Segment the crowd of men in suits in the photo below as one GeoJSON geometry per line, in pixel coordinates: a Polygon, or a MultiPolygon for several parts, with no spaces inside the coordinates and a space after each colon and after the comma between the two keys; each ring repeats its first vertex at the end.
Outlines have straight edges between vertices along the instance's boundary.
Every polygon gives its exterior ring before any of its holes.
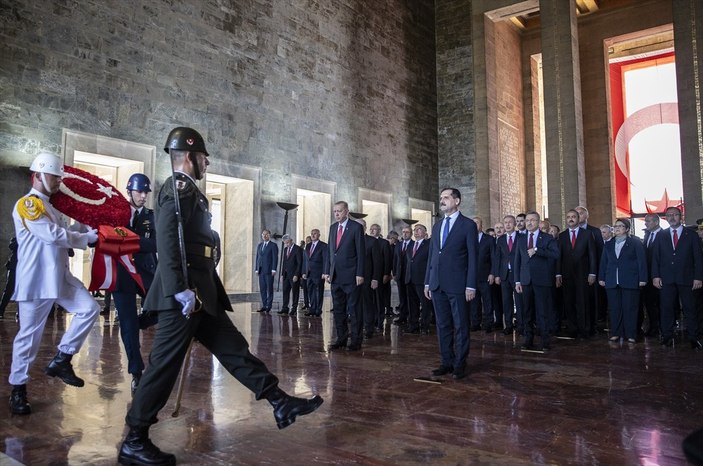
{"type": "MultiPolygon", "coordinates": [[[[564,230],[544,219],[535,211],[506,216],[492,228],[485,229],[481,217],[466,218],[457,211],[461,196],[450,189],[439,198],[445,219],[435,224],[431,237],[423,224],[404,226],[399,234],[392,230],[385,239],[378,224],[367,227],[364,220],[351,220],[346,202],[335,203],[335,221],[329,230],[329,244],[322,241],[316,228],[299,247],[288,234],[283,237],[283,303],[279,314],[296,315],[300,288],[303,287],[305,317],[321,316],[325,281],[331,285],[336,339],[329,349],[360,350],[363,341],[383,332],[386,322],[399,326],[405,334],[429,334],[437,328],[442,362],[435,375],[453,374],[457,378],[464,377],[470,331],[501,332],[511,338],[515,331],[522,339],[521,349],[549,351],[553,336],[572,339],[588,339],[616,325],[608,321],[608,296],[612,288],[629,287],[618,271],[629,270],[620,246],[605,270],[600,268],[606,244],[622,241],[609,225],[598,227],[588,224],[588,210],[581,205],[566,212],[564,230]],[[390,302],[392,280],[396,283],[399,302],[395,309],[390,302]],[[456,215],[457,226],[449,220],[456,215]],[[534,345],[538,335],[541,346],[534,345]]],[[[703,241],[696,230],[682,226],[680,209],[673,207],[665,212],[670,228],[661,229],[658,214],[647,215],[644,242],[629,232],[629,221],[615,222],[616,227],[627,227],[627,235],[643,249],[642,260],[646,260],[646,276],[635,277],[636,311],[625,319],[636,319],[637,335],[623,334],[623,340],[634,344],[635,338],[658,337],[663,346],[672,346],[679,312],[683,311],[685,327],[692,348],[703,349],[700,339],[703,299],[700,289],[703,278],[703,241]]],[[[277,248],[270,256],[271,263],[263,264],[264,240],[257,253],[257,271],[272,277],[276,272],[277,248]]],[[[262,289],[263,312],[270,311],[271,294],[262,289]]],[[[619,338],[611,328],[611,342],[619,338]]]]}

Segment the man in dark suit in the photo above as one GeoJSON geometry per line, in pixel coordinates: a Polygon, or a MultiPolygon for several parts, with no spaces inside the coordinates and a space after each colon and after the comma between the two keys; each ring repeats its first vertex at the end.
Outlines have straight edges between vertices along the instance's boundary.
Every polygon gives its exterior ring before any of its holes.
{"type": "MultiPolygon", "coordinates": [[[[365,338],[372,338],[376,327],[377,307],[374,298],[383,277],[383,256],[380,242],[372,236],[364,234],[365,251],[364,272],[363,276],[364,280],[362,287],[362,309],[364,332],[365,338]]],[[[366,221],[358,218],[357,222],[363,227],[363,231],[366,232],[366,221]]]]}
{"type": "Polygon", "coordinates": [[[496,244],[494,266],[495,266],[494,275],[495,282],[501,286],[503,316],[496,317],[499,321],[502,320],[504,327],[503,333],[506,335],[512,335],[513,329],[513,314],[516,314],[516,323],[520,334],[524,334],[522,295],[515,292],[514,268],[513,270],[518,235],[516,229],[516,218],[512,215],[506,215],[503,220],[503,224],[505,229],[505,234],[498,238],[496,244]]]}
{"type": "MultiPolygon", "coordinates": [[[[660,330],[660,290],[653,285],[652,280],[649,280],[642,291],[642,300],[647,317],[648,323],[648,328],[644,335],[650,337],[659,336],[660,330]]],[[[648,276],[652,278],[652,257],[656,237],[662,230],[660,223],[660,219],[658,214],[647,214],[644,221],[646,229],[644,239],[645,255],[647,262],[648,272],[648,276]]],[[[641,328],[645,316],[641,312],[638,317],[638,329],[641,328]]]]}
{"type": "Polygon", "coordinates": [[[307,282],[310,305],[310,309],[303,315],[307,316],[320,317],[322,313],[322,309],[325,281],[323,276],[326,265],[328,261],[328,244],[320,240],[320,231],[314,228],[311,232],[311,241],[306,247],[303,266],[304,274],[303,276],[307,282]]]}
{"type": "Polygon", "coordinates": [[[588,310],[589,294],[596,279],[597,267],[595,238],[585,230],[579,227],[579,214],[574,208],[566,212],[566,220],[567,228],[560,234],[557,242],[560,256],[557,267],[556,287],[563,287],[563,308],[568,327],[569,336],[588,338],[593,327],[592,316],[588,310]]]}
{"type": "MultiPolygon", "coordinates": [[[[590,334],[594,334],[597,329],[596,323],[601,321],[604,325],[607,320],[607,301],[606,294],[602,288],[598,286],[591,286],[589,289],[589,303],[587,309],[591,317],[591,325],[590,334]]],[[[599,265],[604,246],[604,242],[602,234],[599,228],[592,225],[588,224],[589,214],[588,210],[582,206],[578,206],[574,209],[579,213],[579,227],[589,232],[592,236],[594,240],[596,249],[596,271],[599,270],[599,265]]]]}
{"type": "Polygon", "coordinates": [[[262,242],[257,246],[255,271],[259,278],[259,284],[262,306],[258,312],[270,312],[272,307],[274,278],[276,273],[278,257],[278,245],[269,239],[271,234],[268,229],[264,229],[261,234],[262,242]]]}
{"type": "Polygon", "coordinates": [[[307,245],[312,242],[312,238],[308,235],[305,240],[300,242],[300,247],[303,253],[302,255],[303,259],[303,265],[301,268],[301,281],[300,286],[303,292],[303,306],[301,309],[306,311],[310,309],[310,304],[308,292],[308,288],[307,281],[305,277],[305,271],[304,267],[305,259],[305,254],[304,254],[307,250],[307,245]]]}
{"type": "Polygon", "coordinates": [[[377,315],[375,321],[375,330],[378,332],[383,332],[386,310],[386,300],[390,304],[391,284],[391,277],[393,261],[393,252],[394,250],[389,241],[383,238],[381,232],[381,228],[379,224],[374,224],[369,227],[370,235],[378,240],[383,259],[382,280],[376,291],[375,300],[377,311],[377,315]]]}
{"type": "Polygon", "coordinates": [[[283,254],[283,263],[281,272],[281,276],[283,283],[282,307],[278,314],[285,315],[296,316],[299,297],[303,258],[302,249],[294,243],[290,235],[286,234],[281,237],[284,245],[283,254]],[[289,308],[289,301],[292,290],[292,302],[289,308]]]}
{"type": "Polygon", "coordinates": [[[425,276],[427,268],[429,248],[429,240],[426,239],[427,231],[425,226],[421,224],[416,224],[413,230],[414,234],[414,238],[411,250],[406,255],[407,260],[406,281],[406,285],[408,293],[408,302],[409,312],[407,329],[406,333],[415,334],[429,334],[431,318],[431,314],[433,310],[431,302],[425,295],[424,290],[425,276]]]}
{"type": "Polygon", "coordinates": [[[348,351],[357,351],[361,349],[363,320],[360,298],[361,288],[364,282],[365,256],[365,244],[362,225],[348,218],[349,211],[347,202],[341,201],[334,204],[333,212],[336,222],[330,226],[329,239],[329,259],[326,264],[325,275],[326,280],[331,283],[333,303],[333,314],[336,331],[336,340],[328,349],[334,350],[346,347],[348,351]],[[347,341],[350,337],[352,341],[347,348],[347,341]]]}
{"type": "Polygon", "coordinates": [[[700,319],[695,300],[695,291],[701,289],[703,282],[703,252],[701,246],[701,241],[696,232],[683,227],[681,211],[676,207],[669,207],[666,211],[666,219],[670,226],[656,235],[652,257],[652,269],[653,285],[660,290],[660,301],[662,344],[666,346],[673,346],[673,337],[675,316],[679,301],[683,310],[689,339],[692,348],[699,350],[703,349],[699,334],[700,319]]]}
{"type": "Polygon", "coordinates": [[[516,291],[523,294],[524,328],[524,339],[522,349],[533,349],[534,328],[536,324],[541,333],[542,350],[548,350],[550,346],[550,324],[549,320],[552,304],[552,292],[555,282],[555,264],[559,257],[559,251],[556,242],[551,235],[538,231],[540,217],[537,212],[531,211],[525,216],[526,234],[518,236],[516,254],[514,267],[515,271],[515,283],[516,291]]]}
{"type": "MultiPolygon", "coordinates": [[[[396,312],[391,303],[392,291],[392,280],[390,280],[386,287],[384,289],[383,300],[383,304],[385,311],[385,316],[394,316],[396,312]]],[[[398,233],[394,230],[390,230],[386,238],[388,242],[390,250],[391,258],[391,277],[392,279],[392,273],[393,263],[396,245],[398,244],[399,238],[398,233]]]]}
{"type": "Polygon", "coordinates": [[[461,193],[456,188],[446,188],[441,191],[439,204],[444,216],[443,220],[434,225],[430,242],[428,265],[426,271],[424,293],[428,299],[432,299],[435,311],[441,359],[441,366],[433,371],[433,375],[438,376],[452,372],[455,379],[461,379],[467,375],[466,362],[469,352],[470,335],[469,330],[469,312],[467,303],[475,298],[477,283],[478,236],[475,222],[460,213],[461,193]]]}
{"type": "Polygon", "coordinates": [[[128,361],[128,373],[132,375],[131,389],[133,394],[139,384],[145,366],[140,351],[140,318],[137,311],[137,293],[143,297],[152,283],[157,264],[155,222],[154,211],[145,207],[147,196],[151,191],[149,178],[145,174],[137,173],[130,177],[127,186],[127,194],[132,215],[128,228],[139,236],[139,251],[133,254],[133,265],[141,280],[144,290],[122,264],[117,266],[117,280],[112,294],[119,317],[120,334],[128,361]]]}
{"type": "Polygon", "coordinates": [[[392,273],[397,286],[399,301],[398,312],[398,316],[394,319],[393,323],[399,325],[403,325],[407,324],[408,314],[408,290],[406,284],[407,253],[412,246],[412,234],[410,226],[404,226],[401,231],[401,237],[395,248],[392,273]]]}
{"type": "Polygon", "coordinates": [[[175,456],[162,451],[149,440],[148,430],[157,420],[158,413],[167,402],[175,383],[191,341],[196,339],[215,356],[226,370],[255,394],[256,399],[267,399],[273,407],[275,419],[279,428],[283,428],[295,422],[297,416],[310,414],[324,402],[318,395],[309,400],[289,396],[278,387],[278,380],[259,359],[249,352],[248,343],[224,312],[233,310],[215,268],[211,253],[214,242],[209,224],[208,199],[198,188],[196,181],[202,179],[209,163],[202,135],[190,128],[179,127],[170,132],[164,149],[172,159],[173,177],[166,180],[158,196],[156,236],[157,246],[160,253],[155,276],[144,305],[145,309],[159,312],[159,321],[149,361],[126,417],[129,431],[120,448],[118,460],[121,464],[144,465],[176,464],[175,456]],[[175,195],[179,200],[183,231],[182,244],[179,234],[175,195]],[[182,249],[186,254],[187,272],[183,270],[182,249]],[[196,309],[196,293],[192,290],[197,290],[200,306],[196,309]]]}
{"type": "Polygon", "coordinates": [[[476,299],[472,300],[470,304],[471,312],[471,330],[476,331],[480,330],[482,325],[486,334],[492,333],[495,320],[493,313],[493,308],[491,288],[494,282],[494,269],[493,264],[495,249],[495,239],[489,235],[484,233],[482,229],[482,219],[479,217],[472,217],[478,228],[478,253],[477,292],[476,299]]]}

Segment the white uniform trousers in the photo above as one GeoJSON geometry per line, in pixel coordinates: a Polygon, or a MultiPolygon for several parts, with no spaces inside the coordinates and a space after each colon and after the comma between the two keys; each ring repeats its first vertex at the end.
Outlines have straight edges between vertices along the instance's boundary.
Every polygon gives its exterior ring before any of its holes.
{"type": "Polygon", "coordinates": [[[55,299],[41,299],[19,302],[20,327],[13,344],[12,361],[9,383],[13,385],[25,384],[29,378],[29,370],[37,355],[46,321],[54,303],[60,305],[73,315],[69,325],[58,346],[59,351],[72,355],[78,352],[91,330],[99,314],[100,306],[84,287],[65,286],[65,296],[55,299]]]}

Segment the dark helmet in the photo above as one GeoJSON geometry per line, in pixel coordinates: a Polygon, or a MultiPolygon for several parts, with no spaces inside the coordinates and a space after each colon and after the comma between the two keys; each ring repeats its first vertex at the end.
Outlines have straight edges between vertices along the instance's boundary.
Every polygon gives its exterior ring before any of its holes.
{"type": "Polygon", "coordinates": [[[186,127],[177,127],[170,132],[165,145],[164,150],[168,154],[170,149],[177,150],[200,152],[204,153],[207,157],[209,155],[205,147],[204,141],[201,135],[194,129],[186,127]]]}
{"type": "Polygon", "coordinates": [[[147,192],[151,192],[150,183],[151,185],[149,178],[144,174],[136,173],[131,175],[128,181],[126,190],[130,191],[147,192]]]}

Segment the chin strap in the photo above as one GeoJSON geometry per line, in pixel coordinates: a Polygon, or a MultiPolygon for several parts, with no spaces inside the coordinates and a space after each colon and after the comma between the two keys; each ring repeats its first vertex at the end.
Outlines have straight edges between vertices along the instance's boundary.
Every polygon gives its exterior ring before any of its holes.
{"type": "Polygon", "coordinates": [[[194,175],[196,180],[200,180],[201,178],[201,172],[199,166],[198,159],[197,155],[193,152],[188,152],[188,156],[193,166],[194,175]]]}
{"type": "Polygon", "coordinates": [[[51,190],[46,179],[45,175],[46,174],[42,172],[41,174],[40,172],[42,183],[45,189],[49,196],[51,195],[51,190]]]}

